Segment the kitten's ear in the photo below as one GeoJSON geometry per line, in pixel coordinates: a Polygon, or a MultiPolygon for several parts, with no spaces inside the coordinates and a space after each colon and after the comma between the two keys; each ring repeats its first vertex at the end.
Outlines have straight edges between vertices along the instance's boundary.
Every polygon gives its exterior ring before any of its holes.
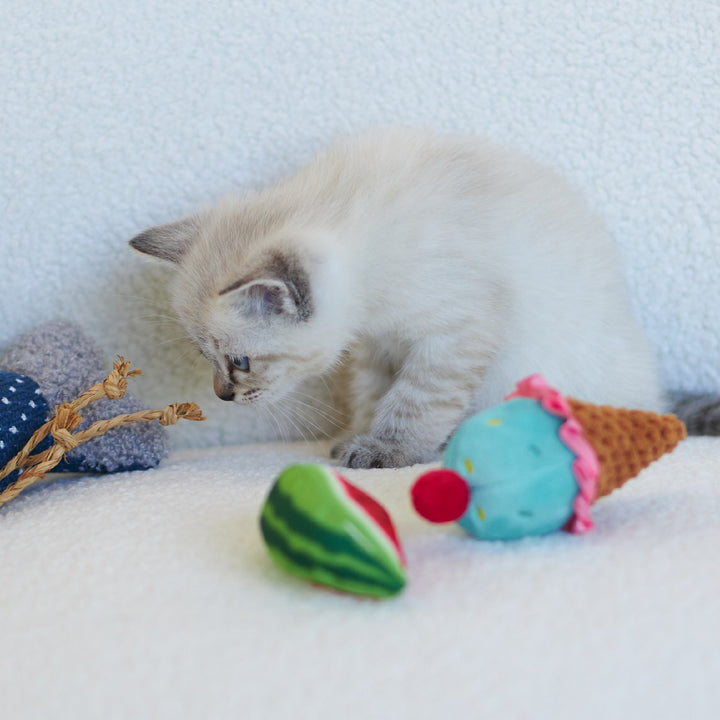
{"type": "Polygon", "coordinates": [[[153,227],[139,234],[129,242],[130,246],[139,252],[148,255],[167,261],[178,263],[194,239],[199,226],[199,220],[195,215],[175,222],[153,227]]]}
{"type": "Polygon", "coordinates": [[[309,320],[313,312],[313,305],[309,277],[301,262],[291,255],[276,253],[269,258],[263,269],[253,277],[247,277],[236,282],[223,289],[219,294],[227,299],[239,311],[245,314],[260,317],[280,316],[297,321],[309,320]]]}
{"type": "Polygon", "coordinates": [[[284,281],[268,278],[264,278],[244,283],[236,287],[232,286],[222,291],[219,295],[226,297],[238,311],[246,315],[251,315],[260,317],[283,316],[290,318],[297,317],[298,313],[298,305],[289,286],[284,281]]]}

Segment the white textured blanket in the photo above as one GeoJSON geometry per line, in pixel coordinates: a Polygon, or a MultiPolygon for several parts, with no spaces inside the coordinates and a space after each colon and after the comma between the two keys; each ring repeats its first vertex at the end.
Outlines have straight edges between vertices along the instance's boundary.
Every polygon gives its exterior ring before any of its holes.
{"type": "Polygon", "coordinates": [[[277,470],[297,459],[322,459],[323,445],[254,445],[210,451],[182,451],[153,471],[67,480],[29,491],[0,511],[0,618],[0,717],[5,719],[184,718],[585,718],[715,719],[720,716],[720,562],[720,440],[690,439],[595,508],[596,529],[585,536],[556,535],[507,543],[482,543],[449,526],[433,527],[412,514],[407,489],[420,469],[348,471],[347,476],[383,502],[393,516],[408,557],[410,583],[396,600],[372,601],[327,592],[286,576],[270,562],[256,524],[261,503],[277,470]]]}

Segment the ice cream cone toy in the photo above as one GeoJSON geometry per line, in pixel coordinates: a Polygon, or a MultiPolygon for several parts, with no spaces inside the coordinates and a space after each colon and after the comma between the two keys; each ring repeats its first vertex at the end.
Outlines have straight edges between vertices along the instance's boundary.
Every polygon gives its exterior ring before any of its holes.
{"type": "Polygon", "coordinates": [[[593,503],[622,485],[655,460],[672,451],[687,434],[683,424],[676,416],[590,404],[563,395],[537,374],[518,382],[516,390],[504,402],[466,420],[451,437],[444,456],[443,467],[420,475],[411,489],[412,502],[417,512],[429,521],[438,523],[456,521],[469,533],[483,539],[511,539],[563,529],[580,534],[593,528],[590,512],[593,503]]]}

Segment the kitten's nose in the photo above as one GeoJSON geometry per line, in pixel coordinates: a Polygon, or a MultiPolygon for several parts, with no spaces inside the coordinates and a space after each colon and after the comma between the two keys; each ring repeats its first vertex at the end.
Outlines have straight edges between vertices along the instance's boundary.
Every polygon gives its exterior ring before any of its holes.
{"type": "Polygon", "coordinates": [[[233,401],[235,397],[235,391],[231,388],[226,388],[218,392],[216,389],[216,394],[221,400],[228,401],[233,401]]]}
{"type": "Polygon", "coordinates": [[[226,384],[221,380],[216,377],[214,380],[214,390],[216,394],[221,400],[228,401],[234,400],[235,395],[235,391],[233,386],[229,384],[226,384]]]}

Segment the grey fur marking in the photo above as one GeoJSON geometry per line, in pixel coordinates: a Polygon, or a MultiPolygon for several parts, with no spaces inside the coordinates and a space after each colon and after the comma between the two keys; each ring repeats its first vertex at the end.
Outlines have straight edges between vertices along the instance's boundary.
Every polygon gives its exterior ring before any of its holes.
{"type": "MultiPolygon", "coordinates": [[[[313,315],[314,309],[309,275],[298,258],[292,253],[273,252],[269,257],[258,269],[234,282],[220,291],[219,296],[228,294],[254,281],[261,281],[265,279],[279,280],[285,284],[297,309],[296,317],[300,321],[307,321],[313,315]]],[[[279,313],[277,298],[267,297],[255,298],[267,305],[270,313],[279,313]]]]}
{"type": "Polygon", "coordinates": [[[195,218],[191,217],[180,220],[176,222],[149,228],[132,239],[129,243],[132,248],[141,253],[174,263],[178,263],[190,245],[197,229],[197,223],[195,218]]]}

